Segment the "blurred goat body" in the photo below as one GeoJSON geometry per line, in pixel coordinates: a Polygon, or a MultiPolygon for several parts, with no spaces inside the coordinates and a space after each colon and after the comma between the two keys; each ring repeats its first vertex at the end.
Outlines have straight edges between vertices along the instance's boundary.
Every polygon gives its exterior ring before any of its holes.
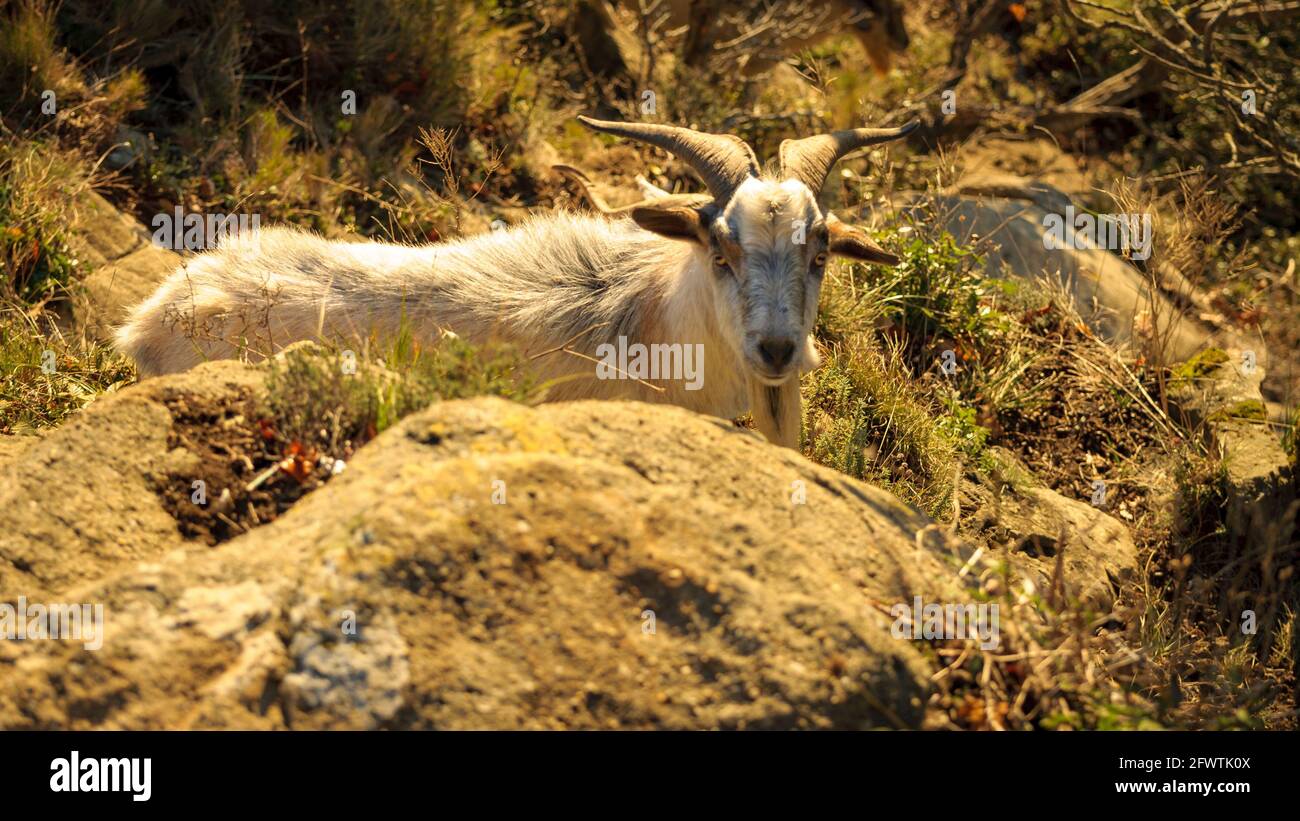
{"type": "MultiPolygon", "coordinates": [[[[821,0],[811,3],[798,0],[755,2],[751,0],[667,0],[646,6],[660,32],[683,32],[682,55],[688,64],[701,66],[720,53],[725,59],[733,50],[742,73],[750,76],[764,72],[787,57],[799,53],[837,35],[847,33],[859,41],[876,71],[883,75],[891,68],[894,54],[903,52],[910,43],[899,0],[821,0]]],[[[633,16],[642,13],[641,0],[584,0],[609,31],[620,26],[608,3],[615,2],[633,16]]]]}
{"type": "Polygon", "coordinates": [[[208,358],[263,357],[299,340],[319,339],[360,346],[408,328],[427,344],[449,331],[476,343],[507,340],[532,357],[552,399],[627,398],[666,402],[729,419],[750,410],[758,429],[773,442],[797,448],[800,435],[799,375],[819,364],[812,338],[822,278],[831,254],[884,265],[898,262],[863,233],[820,208],[816,197],[835,162],[847,152],[905,136],[916,124],[897,129],[853,129],[781,143],[778,167],[764,175],[751,147],[736,137],[656,124],[607,122],[580,117],[593,130],[639,140],[671,152],[692,167],[708,186],[708,194],[670,195],[652,191],[645,202],[599,216],[558,213],[535,217],[517,227],[459,241],[422,247],[330,241],[293,229],[263,229],[196,258],[172,274],[119,331],[118,344],[148,375],[182,370],[208,358]],[[687,375],[677,366],[611,373],[608,350],[627,351],[630,344],[640,350],[701,354],[687,375]]]}

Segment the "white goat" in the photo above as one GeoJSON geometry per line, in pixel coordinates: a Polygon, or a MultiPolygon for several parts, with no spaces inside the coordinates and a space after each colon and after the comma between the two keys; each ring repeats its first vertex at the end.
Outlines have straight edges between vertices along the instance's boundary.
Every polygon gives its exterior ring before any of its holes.
{"type": "Polygon", "coordinates": [[[532,354],[568,347],[580,355],[558,352],[536,360],[540,378],[556,380],[548,399],[625,398],[668,403],[729,419],[749,411],[768,440],[797,448],[800,430],[798,374],[818,366],[811,336],[824,269],[831,253],[885,265],[898,262],[861,232],[820,209],[816,197],[835,161],[855,149],[902,137],[915,127],[850,130],[782,143],[777,173],[762,175],[752,149],[739,138],[659,125],[583,119],[593,129],[654,144],[678,156],[703,178],[711,194],[658,196],[625,210],[630,218],[557,213],[534,217],[520,226],[454,242],[418,247],[368,242],[338,242],[290,229],[266,229],[196,257],[171,275],[118,332],[118,348],[134,357],[144,375],[179,371],[211,358],[262,357],[300,339],[364,339],[392,335],[404,320],[425,344],[435,344],[444,329],[478,344],[503,339],[532,354]],[[681,379],[598,379],[591,358],[623,338],[626,344],[689,346],[704,353],[702,386],[698,391],[681,379]]]}

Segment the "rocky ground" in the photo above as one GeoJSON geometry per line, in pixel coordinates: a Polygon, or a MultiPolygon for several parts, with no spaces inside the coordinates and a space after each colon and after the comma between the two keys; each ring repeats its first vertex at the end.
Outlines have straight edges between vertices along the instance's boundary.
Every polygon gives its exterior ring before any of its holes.
{"type": "MultiPolygon", "coordinates": [[[[213,548],[203,538],[184,538],[169,490],[190,474],[202,448],[178,438],[195,406],[241,408],[260,387],[259,368],[219,361],[178,377],[155,379],[96,404],[74,421],[4,458],[2,598],[105,603],[108,615],[103,649],[95,653],[66,642],[5,643],[0,695],[6,728],[163,727],[530,727],[812,728],[917,727],[923,724],[936,670],[917,643],[891,637],[888,607],[896,603],[962,601],[981,592],[968,549],[949,533],[888,494],[767,444],[752,432],[676,409],[623,403],[575,403],[534,408],[488,399],[441,403],[410,417],[363,449],[345,471],[278,518],[213,548]]],[[[1062,526],[1074,540],[1064,578],[1083,593],[1109,599],[1109,577],[1135,573],[1136,554],[1125,530],[1105,514],[1042,489],[1024,499],[1037,523],[1047,510],[1058,518],[1021,531],[1031,541],[1062,526]]],[[[247,416],[217,414],[213,426],[251,424],[247,416]]]]}
{"type": "MultiPolygon", "coordinates": [[[[1041,439],[1045,425],[1004,437],[1029,446],[999,452],[995,483],[963,480],[957,533],[878,489],[768,444],[750,430],[676,409],[621,402],[528,406],[492,398],[435,403],[360,448],[336,477],[307,482],[277,463],[264,444],[267,367],[216,361],[181,375],[151,379],[108,396],[41,437],[8,438],[0,455],[0,600],[103,602],[108,616],[103,648],[94,652],[68,642],[0,643],[0,712],[7,728],[159,727],[424,728],[516,727],[837,728],[1001,725],[1009,705],[969,712],[988,692],[935,687],[955,652],[970,653],[976,642],[911,641],[892,634],[891,606],[914,602],[1000,602],[1004,643],[986,657],[1010,691],[1049,699],[1033,676],[993,658],[1047,631],[1064,603],[1121,619],[1123,591],[1143,574],[1130,525],[1052,474],[1064,450],[1041,439]],[[194,477],[204,481],[206,498],[195,503],[194,477]]],[[[114,306],[169,270],[170,256],[136,264],[129,231],[91,235],[102,261],[82,310],[114,306]]],[[[1219,436],[1245,458],[1231,485],[1249,507],[1277,489],[1284,453],[1248,421],[1222,416],[1219,436]]],[[[1258,383],[1218,364],[1206,367],[1185,403],[1211,420],[1220,408],[1259,400],[1258,383]]],[[[128,220],[92,199],[100,224],[131,228],[128,220]]],[[[315,349],[296,347],[285,356],[315,356],[315,349]]]]}

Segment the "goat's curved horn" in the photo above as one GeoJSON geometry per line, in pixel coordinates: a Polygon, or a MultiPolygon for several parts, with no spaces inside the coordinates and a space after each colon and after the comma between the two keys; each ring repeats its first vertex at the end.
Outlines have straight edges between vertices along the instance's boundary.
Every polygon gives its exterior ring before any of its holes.
{"type": "Polygon", "coordinates": [[[617,207],[609,205],[592,187],[592,183],[585,173],[573,166],[557,164],[552,169],[574,181],[580,189],[584,197],[594,210],[608,217],[619,217],[629,215],[633,209],[649,206],[673,206],[702,207],[714,200],[711,195],[702,193],[684,194],[671,194],[655,189],[658,193],[643,200],[617,207]]]}
{"type": "Polygon", "coordinates": [[[850,152],[865,147],[902,138],[914,131],[920,124],[920,120],[914,120],[899,128],[885,129],[864,128],[843,130],[803,139],[782,141],[778,154],[783,178],[803,181],[815,195],[819,193],[835,163],[850,152]]]}
{"type": "Polygon", "coordinates": [[[668,151],[691,166],[702,179],[715,199],[720,202],[727,200],[746,178],[760,174],[757,159],[751,147],[734,135],[711,134],[680,127],[643,123],[620,123],[579,116],[578,120],[591,129],[648,143],[668,151]]]}

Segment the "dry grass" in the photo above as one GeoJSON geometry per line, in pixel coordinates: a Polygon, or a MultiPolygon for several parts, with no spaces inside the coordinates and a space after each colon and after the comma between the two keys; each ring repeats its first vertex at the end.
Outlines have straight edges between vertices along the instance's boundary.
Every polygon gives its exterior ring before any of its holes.
{"type": "Polygon", "coordinates": [[[68,246],[66,215],[77,194],[89,188],[90,179],[76,154],[47,144],[13,138],[0,145],[0,298],[38,306],[64,295],[78,272],[80,266],[68,246]]]}
{"type": "Polygon", "coordinates": [[[81,337],[70,338],[44,318],[35,319],[21,306],[11,302],[0,304],[0,435],[23,434],[58,425],[102,395],[133,383],[136,377],[134,365],[126,358],[102,344],[81,337]]]}

